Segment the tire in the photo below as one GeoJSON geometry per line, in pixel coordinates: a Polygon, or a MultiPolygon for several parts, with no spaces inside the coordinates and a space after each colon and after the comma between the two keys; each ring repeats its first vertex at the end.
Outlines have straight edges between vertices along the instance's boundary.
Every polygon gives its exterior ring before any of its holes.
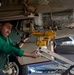
{"type": "Polygon", "coordinates": [[[6,75],[18,75],[19,73],[19,69],[18,65],[14,62],[9,62],[9,66],[10,65],[6,73],[6,75]]]}
{"type": "Polygon", "coordinates": [[[9,62],[14,63],[14,65],[13,66],[16,71],[17,71],[15,75],[22,75],[22,67],[15,56],[10,56],[9,58],[9,62]]]}
{"type": "Polygon", "coordinates": [[[28,70],[27,66],[24,66],[20,65],[19,61],[18,61],[17,57],[13,56],[10,56],[9,58],[9,62],[13,62],[15,64],[14,67],[16,69],[17,73],[14,75],[28,75],[28,70]]]}

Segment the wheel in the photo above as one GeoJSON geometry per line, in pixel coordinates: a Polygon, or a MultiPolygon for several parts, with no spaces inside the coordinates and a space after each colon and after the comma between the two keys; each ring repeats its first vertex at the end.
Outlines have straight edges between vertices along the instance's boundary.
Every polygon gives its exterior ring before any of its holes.
{"type": "Polygon", "coordinates": [[[11,75],[18,75],[19,73],[19,66],[15,63],[17,62],[9,62],[13,65],[11,67],[12,71],[11,75]]]}
{"type": "Polygon", "coordinates": [[[22,74],[22,67],[15,56],[10,56],[9,58],[9,62],[14,64],[12,66],[11,68],[13,72],[14,71],[11,75],[23,75],[22,74]],[[15,74],[13,74],[13,73],[14,73],[15,74]]]}
{"type": "Polygon", "coordinates": [[[27,66],[22,66],[19,62],[17,58],[18,57],[12,56],[10,56],[9,59],[9,61],[13,63],[13,67],[14,71],[13,73],[15,73],[10,75],[28,75],[28,71],[27,66]]]}
{"type": "Polygon", "coordinates": [[[19,73],[19,69],[18,65],[14,62],[9,62],[9,63],[7,67],[3,69],[3,72],[7,75],[18,75],[19,73]]]}

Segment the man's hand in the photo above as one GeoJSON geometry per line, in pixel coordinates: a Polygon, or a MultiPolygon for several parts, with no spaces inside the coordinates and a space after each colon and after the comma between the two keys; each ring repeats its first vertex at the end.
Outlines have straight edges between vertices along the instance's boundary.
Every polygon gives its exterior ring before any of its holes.
{"type": "Polygon", "coordinates": [[[32,58],[37,58],[39,56],[37,52],[39,51],[36,50],[32,52],[31,55],[32,58]]]}
{"type": "Polygon", "coordinates": [[[22,55],[28,57],[37,58],[39,56],[37,52],[39,51],[36,51],[38,50],[34,51],[31,53],[24,52],[24,55],[22,55]]]}
{"type": "Polygon", "coordinates": [[[26,32],[27,33],[23,33],[21,40],[24,42],[28,40],[31,35],[30,33],[26,32]]]}
{"type": "Polygon", "coordinates": [[[31,33],[25,32],[24,32],[22,36],[22,39],[29,38],[30,34],[31,33]]]}

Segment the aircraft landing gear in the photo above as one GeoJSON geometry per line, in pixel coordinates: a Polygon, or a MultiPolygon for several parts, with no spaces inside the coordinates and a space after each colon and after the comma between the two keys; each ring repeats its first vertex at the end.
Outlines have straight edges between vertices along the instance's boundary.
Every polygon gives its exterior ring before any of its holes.
{"type": "Polygon", "coordinates": [[[19,69],[18,65],[14,62],[10,62],[7,67],[3,69],[3,72],[7,75],[18,75],[19,73],[19,69]]]}

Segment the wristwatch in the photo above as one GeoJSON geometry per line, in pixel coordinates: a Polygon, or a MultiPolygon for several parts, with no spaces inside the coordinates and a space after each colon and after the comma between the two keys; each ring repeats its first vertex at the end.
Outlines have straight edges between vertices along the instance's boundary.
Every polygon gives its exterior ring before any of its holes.
{"type": "Polygon", "coordinates": [[[26,43],[25,42],[21,40],[22,43],[26,43]]]}

